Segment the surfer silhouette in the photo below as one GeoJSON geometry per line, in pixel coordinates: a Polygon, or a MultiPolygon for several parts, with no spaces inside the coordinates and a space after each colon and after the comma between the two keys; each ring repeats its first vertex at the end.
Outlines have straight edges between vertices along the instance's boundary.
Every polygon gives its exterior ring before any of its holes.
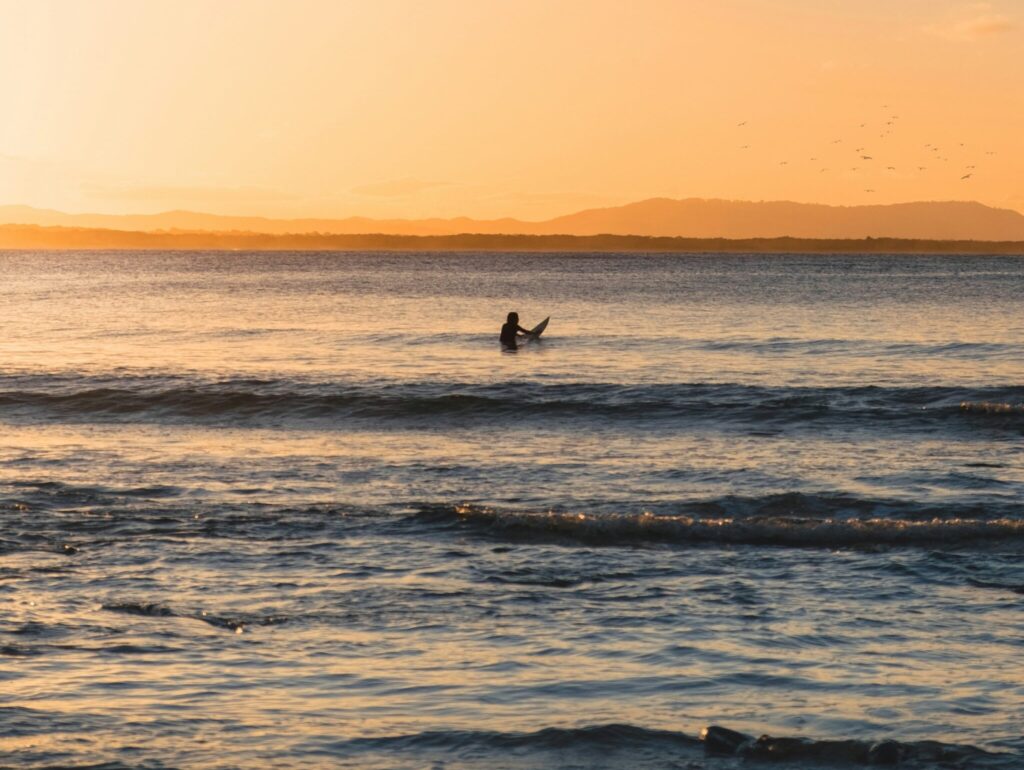
{"type": "Polygon", "coordinates": [[[500,334],[500,341],[502,346],[507,349],[518,349],[517,336],[530,336],[530,331],[519,326],[519,317],[517,312],[509,312],[506,323],[502,326],[500,334]]]}

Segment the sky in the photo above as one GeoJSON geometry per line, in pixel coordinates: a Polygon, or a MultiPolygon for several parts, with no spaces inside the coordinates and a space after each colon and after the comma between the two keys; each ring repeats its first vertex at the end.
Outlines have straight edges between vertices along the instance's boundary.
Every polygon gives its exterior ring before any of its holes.
{"type": "Polygon", "coordinates": [[[544,219],[582,209],[657,197],[797,201],[847,205],[918,200],[972,200],[1024,212],[1024,0],[979,3],[932,0],[19,0],[0,0],[0,91],[5,109],[0,126],[0,204],[23,204],[72,212],[143,213],[175,209],[281,217],[453,217],[544,219]]]}

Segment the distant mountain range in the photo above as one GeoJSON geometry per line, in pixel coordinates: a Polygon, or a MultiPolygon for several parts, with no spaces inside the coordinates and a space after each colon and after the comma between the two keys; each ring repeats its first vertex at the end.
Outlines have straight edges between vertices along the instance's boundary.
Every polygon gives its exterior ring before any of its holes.
{"type": "Polygon", "coordinates": [[[338,219],[281,219],[229,216],[183,211],[136,215],[72,214],[24,206],[0,206],[0,223],[135,231],[238,232],[272,234],[377,234],[431,236],[464,234],[551,235],[589,236],[602,234],[669,237],[746,239],[787,237],[819,239],[888,238],[950,240],[1024,241],[1024,214],[1011,210],[994,208],[975,202],[916,202],[884,205],[834,206],[777,201],[756,202],[690,198],[680,200],[657,198],[615,207],[597,208],[534,223],[515,219],[477,220],[468,218],[404,220],[386,220],[357,217],[338,219]]]}

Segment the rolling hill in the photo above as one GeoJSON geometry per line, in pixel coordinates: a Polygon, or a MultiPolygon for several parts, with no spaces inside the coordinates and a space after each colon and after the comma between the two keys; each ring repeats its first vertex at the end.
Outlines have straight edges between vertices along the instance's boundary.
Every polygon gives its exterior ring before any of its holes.
{"type": "Polygon", "coordinates": [[[523,235],[571,235],[584,236],[604,234],[696,238],[772,238],[783,237],[833,239],[883,238],[1010,241],[1024,240],[1024,214],[968,201],[916,202],[883,205],[835,206],[777,201],[756,202],[690,198],[682,200],[655,198],[619,206],[590,209],[544,221],[532,222],[513,219],[477,220],[463,217],[447,219],[387,220],[356,217],[337,219],[280,219],[231,216],[185,211],[127,215],[95,214],[72,214],[23,206],[0,206],[0,224],[34,225],[135,231],[240,232],[274,234],[322,233],[326,234],[453,235],[465,233],[523,235]]]}

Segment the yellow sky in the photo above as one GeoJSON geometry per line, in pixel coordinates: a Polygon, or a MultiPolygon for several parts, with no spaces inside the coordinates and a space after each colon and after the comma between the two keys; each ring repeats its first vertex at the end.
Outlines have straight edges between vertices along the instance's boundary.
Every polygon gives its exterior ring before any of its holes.
{"type": "Polygon", "coordinates": [[[0,126],[0,204],[19,203],[79,212],[154,212],[173,208],[276,216],[452,216],[540,218],[655,196],[778,199],[843,204],[967,198],[1024,211],[1024,0],[985,3],[915,0],[91,0],[0,0],[0,87],[5,111],[0,126]]]}

